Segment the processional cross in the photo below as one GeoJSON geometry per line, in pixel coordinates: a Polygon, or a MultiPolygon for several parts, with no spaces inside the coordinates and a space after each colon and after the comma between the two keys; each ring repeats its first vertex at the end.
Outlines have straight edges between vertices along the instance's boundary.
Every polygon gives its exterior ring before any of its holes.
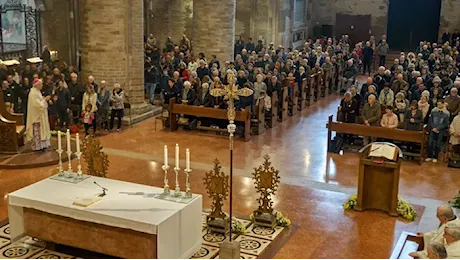
{"type": "Polygon", "coordinates": [[[227,117],[229,121],[227,128],[229,133],[230,149],[230,194],[229,198],[230,208],[230,242],[232,239],[232,204],[233,178],[233,138],[236,128],[234,121],[236,117],[236,111],[234,105],[234,100],[239,100],[239,96],[243,96],[247,97],[253,95],[254,91],[248,88],[243,88],[238,89],[238,85],[235,84],[235,77],[233,71],[229,70],[231,71],[227,71],[227,77],[228,85],[225,85],[223,89],[215,88],[210,91],[210,94],[215,97],[224,97],[224,100],[228,100],[229,102],[227,110],[227,117]]]}

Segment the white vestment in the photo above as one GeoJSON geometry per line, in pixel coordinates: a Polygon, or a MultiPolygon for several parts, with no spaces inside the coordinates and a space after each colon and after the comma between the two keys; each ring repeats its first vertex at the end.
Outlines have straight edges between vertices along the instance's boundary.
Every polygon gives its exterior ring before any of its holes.
{"type": "Polygon", "coordinates": [[[421,259],[426,259],[428,258],[427,253],[427,248],[428,244],[436,242],[439,243],[444,244],[444,230],[447,224],[453,224],[460,227],[460,218],[457,217],[457,218],[439,226],[437,230],[429,232],[423,234],[424,243],[424,247],[423,251],[418,251],[417,253],[421,259]]]}
{"type": "Polygon", "coordinates": [[[456,134],[460,134],[460,115],[455,116],[455,117],[450,125],[449,130],[451,136],[450,137],[450,142],[452,145],[456,145],[460,144],[460,137],[453,136],[456,134]]]}
{"type": "Polygon", "coordinates": [[[458,241],[456,241],[450,244],[446,244],[445,246],[447,253],[447,258],[450,259],[460,259],[460,240],[458,241]]]}
{"type": "Polygon", "coordinates": [[[27,142],[31,141],[34,137],[34,133],[32,125],[37,122],[40,123],[40,135],[41,141],[45,141],[50,140],[51,135],[48,117],[48,105],[41,93],[38,89],[33,87],[30,91],[28,99],[27,121],[26,124],[26,138],[27,142]]]}

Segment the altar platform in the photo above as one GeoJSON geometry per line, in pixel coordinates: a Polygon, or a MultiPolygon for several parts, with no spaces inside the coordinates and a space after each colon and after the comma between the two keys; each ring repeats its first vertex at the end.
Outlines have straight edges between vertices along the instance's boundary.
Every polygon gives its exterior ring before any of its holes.
{"type": "Polygon", "coordinates": [[[27,236],[54,243],[70,246],[117,257],[128,258],[188,258],[195,254],[201,247],[202,225],[201,219],[202,205],[202,196],[194,194],[190,201],[181,203],[155,198],[156,194],[162,193],[163,189],[149,186],[96,177],[91,177],[76,184],[55,180],[48,178],[9,194],[8,199],[9,230],[10,238],[12,243],[19,241],[27,236]],[[72,203],[80,198],[87,198],[97,196],[102,190],[94,182],[108,189],[107,194],[99,201],[87,207],[76,206],[72,203]]]}

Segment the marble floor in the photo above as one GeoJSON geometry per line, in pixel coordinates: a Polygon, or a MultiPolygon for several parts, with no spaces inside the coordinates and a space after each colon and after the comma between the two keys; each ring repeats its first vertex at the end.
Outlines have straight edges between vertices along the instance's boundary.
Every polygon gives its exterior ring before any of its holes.
{"type": "MultiPolygon", "coordinates": [[[[414,161],[406,161],[402,164],[399,195],[415,205],[420,214],[416,222],[408,223],[399,218],[392,218],[381,212],[368,211],[360,213],[343,211],[342,204],[350,194],[356,193],[358,178],[358,157],[356,153],[334,154],[326,154],[327,130],[325,126],[329,115],[335,114],[341,96],[332,95],[321,100],[294,117],[259,136],[253,136],[251,141],[245,142],[241,139],[236,139],[234,157],[234,212],[241,215],[249,215],[257,206],[257,196],[251,177],[252,169],[261,164],[266,153],[270,156],[274,167],[280,170],[281,184],[274,200],[275,208],[282,211],[299,227],[286,244],[276,254],[275,258],[388,258],[394,245],[402,231],[414,232],[420,230],[426,231],[436,226],[435,211],[436,206],[452,198],[460,184],[460,173],[443,163],[426,163],[419,165],[414,161]]],[[[192,161],[191,185],[193,192],[204,194],[204,208],[210,208],[210,202],[202,185],[205,172],[211,170],[213,160],[218,157],[228,174],[229,155],[228,150],[228,138],[212,134],[186,131],[171,132],[161,129],[161,122],[151,118],[129,128],[99,137],[110,162],[108,177],[121,180],[149,185],[162,186],[163,174],[161,167],[163,159],[163,145],[170,147],[170,162],[173,161],[173,146],[178,142],[181,147],[181,165],[185,166],[185,148],[190,148],[192,161]]],[[[0,192],[1,196],[52,175],[55,171],[55,166],[34,169],[18,170],[0,170],[0,192]]],[[[0,220],[7,217],[6,198],[0,201],[0,220]]],[[[185,178],[182,174],[180,182],[185,183],[185,178]]],[[[168,179],[173,179],[172,172],[168,179]]]]}

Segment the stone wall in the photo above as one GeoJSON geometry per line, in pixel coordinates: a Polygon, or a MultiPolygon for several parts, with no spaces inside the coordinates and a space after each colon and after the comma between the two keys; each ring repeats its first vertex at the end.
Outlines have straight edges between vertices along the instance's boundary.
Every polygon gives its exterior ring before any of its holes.
{"type": "Polygon", "coordinates": [[[193,24],[193,0],[151,0],[153,9],[150,14],[148,24],[150,32],[154,34],[157,40],[157,44],[160,44],[161,49],[165,47],[165,42],[168,36],[170,36],[174,43],[178,44],[185,33],[190,38],[192,38],[193,30],[192,32],[193,24]]]}
{"type": "MultiPolygon", "coordinates": [[[[310,21],[315,22],[319,22],[320,25],[331,25],[335,26],[336,22],[336,14],[340,13],[352,15],[371,15],[371,25],[372,35],[374,35],[378,38],[381,34],[386,34],[389,0],[311,0],[314,14],[310,21]]],[[[310,33],[312,33],[312,28],[311,26],[310,33]]]]}
{"type": "Polygon", "coordinates": [[[236,0],[195,0],[193,8],[194,26],[193,40],[194,44],[194,52],[197,53],[203,52],[208,58],[214,53],[220,61],[228,61],[233,60],[234,53],[235,31],[235,22],[236,0]]]}
{"type": "Polygon", "coordinates": [[[455,30],[459,30],[460,32],[460,16],[458,15],[460,10],[460,1],[456,0],[442,0],[440,20],[439,37],[440,39],[444,32],[448,31],[451,33],[455,32],[455,30]]]}
{"type": "Polygon", "coordinates": [[[143,96],[143,14],[143,0],[121,0],[117,1],[107,0],[84,0],[80,2],[81,13],[80,20],[80,28],[82,63],[82,76],[85,83],[88,75],[93,75],[98,83],[102,80],[106,80],[109,86],[112,87],[114,83],[120,83],[125,92],[129,97],[129,101],[133,104],[139,104],[144,103],[143,96]]]}
{"type": "Polygon", "coordinates": [[[70,51],[71,45],[71,39],[72,35],[70,35],[71,27],[69,18],[70,12],[70,0],[53,0],[52,5],[48,5],[47,8],[50,8],[41,13],[42,39],[42,45],[48,45],[50,49],[54,51],[58,51],[59,58],[69,63],[71,59],[71,55],[70,51]]]}
{"type": "Polygon", "coordinates": [[[251,24],[253,9],[253,1],[249,0],[237,0],[236,2],[236,6],[235,29],[235,34],[237,37],[242,36],[246,42],[249,37],[253,37],[253,39],[256,43],[257,39],[252,35],[251,30],[251,24]]]}

